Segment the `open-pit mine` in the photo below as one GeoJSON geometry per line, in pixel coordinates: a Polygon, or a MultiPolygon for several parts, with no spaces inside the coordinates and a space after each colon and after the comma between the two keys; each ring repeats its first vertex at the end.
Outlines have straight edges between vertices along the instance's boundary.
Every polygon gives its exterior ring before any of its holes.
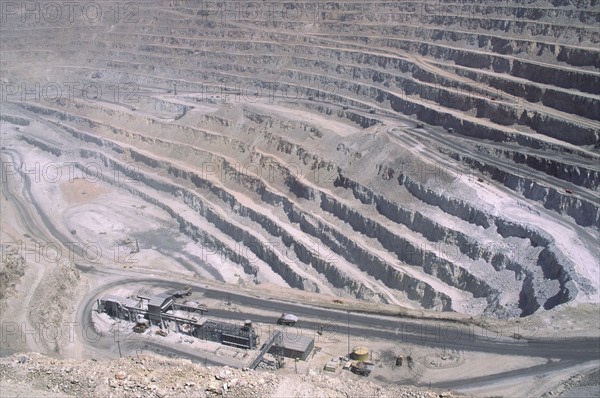
{"type": "Polygon", "coordinates": [[[596,0],[469,0],[297,2],[172,0],[69,2],[35,0],[0,2],[0,139],[2,168],[0,298],[1,321],[0,396],[235,396],[600,396],[600,48],[600,3],[596,0]]]}

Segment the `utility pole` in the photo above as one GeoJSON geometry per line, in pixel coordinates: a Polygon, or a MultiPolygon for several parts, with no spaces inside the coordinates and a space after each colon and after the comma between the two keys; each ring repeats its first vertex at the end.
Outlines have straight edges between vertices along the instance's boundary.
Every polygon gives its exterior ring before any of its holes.
{"type": "Polygon", "coordinates": [[[350,327],[349,316],[350,312],[351,311],[347,310],[347,329],[348,347],[348,354],[350,354],[350,327]]]}
{"type": "Polygon", "coordinates": [[[120,358],[122,358],[121,347],[120,348],[120,343],[119,338],[117,341],[118,347],[120,358]]]}
{"type": "Polygon", "coordinates": [[[122,358],[122,354],[120,344],[120,319],[117,323],[117,341],[120,358],[122,358]]]}

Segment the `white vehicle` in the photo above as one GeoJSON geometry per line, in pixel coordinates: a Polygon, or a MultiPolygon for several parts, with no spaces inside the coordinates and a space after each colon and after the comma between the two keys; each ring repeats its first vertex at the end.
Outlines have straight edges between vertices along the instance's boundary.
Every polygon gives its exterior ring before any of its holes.
{"type": "Polygon", "coordinates": [[[298,317],[292,314],[285,313],[283,313],[276,323],[291,326],[296,325],[294,324],[298,321],[298,317]]]}

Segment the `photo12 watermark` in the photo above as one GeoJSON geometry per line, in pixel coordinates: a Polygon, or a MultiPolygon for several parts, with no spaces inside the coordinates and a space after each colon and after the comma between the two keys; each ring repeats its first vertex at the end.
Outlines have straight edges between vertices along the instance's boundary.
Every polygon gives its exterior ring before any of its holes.
{"type": "Polygon", "coordinates": [[[90,1],[81,2],[75,1],[1,1],[0,6],[0,19],[3,24],[20,24],[29,26],[33,24],[60,25],[70,24],[75,25],[95,25],[103,23],[118,24],[136,24],[140,22],[140,2],[90,1]]]}
{"type": "Polygon", "coordinates": [[[42,241],[38,239],[34,242],[25,242],[24,240],[14,241],[4,241],[0,243],[0,249],[1,259],[3,263],[7,263],[12,256],[22,257],[25,261],[40,264],[57,264],[66,262],[70,263],[81,262],[88,264],[96,264],[107,263],[132,266],[136,264],[140,261],[135,256],[140,250],[138,241],[124,242],[117,242],[110,244],[103,242],[57,241],[42,241]]]}
{"type": "Polygon", "coordinates": [[[102,162],[90,161],[84,163],[76,162],[21,162],[3,161],[1,164],[1,179],[3,183],[13,179],[23,183],[27,181],[35,184],[44,183],[51,184],[74,183],[80,179],[88,183],[109,182],[113,184],[135,184],[139,182],[139,166],[134,162],[127,163],[121,167],[111,167],[102,162]]]}
{"type": "Polygon", "coordinates": [[[1,85],[0,102],[25,102],[35,104],[44,104],[49,105],[73,103],[79,101],[84,101],[88,103],[136,104],[141,102],[140,90],[137,83],[131,82],[120,83],[116,82],[105,83],[90,81],[65,81],[57,82],[17,81],[13,82],[3,81],[1,85]]]}

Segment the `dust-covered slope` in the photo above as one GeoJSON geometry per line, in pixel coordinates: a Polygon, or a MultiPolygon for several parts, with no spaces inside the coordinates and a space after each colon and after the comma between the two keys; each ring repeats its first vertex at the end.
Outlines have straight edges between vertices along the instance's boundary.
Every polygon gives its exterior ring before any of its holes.
{"type": "MultiPolygon", "coordinates": [[[[565,303],[598,301],[598,156],[599,61],[596,2],[519,2],[500,6],[493,2],[347,2],[331,4],[304,2],[264,10],[259,3],[222,3],[234,9],[212,8],[200,2],[136,2],[125,18],[104,17],[92,23],[84,14],[74,23],[56,23],[11,13],[2,27],[3,126],[25,118],[32,122],[3,136],[27,162],[30,150],[50,161],[89,173],[89,162],[131,177],[135,185],[104,175],[101,181],[169,214],[179,227],[178,235],[193,243],[177,254],[196,275],[244,284],[273,283],[287,287],[427,309],[501,317],[524,316],[565,303]]],[[[89,231],[88,240],[104,239],[82,218],[60,213],[73,229],[89,231]]]]}
{"type": "Polygon", "coordinates": [[[264,372],[246,371],[224,367],[207,368],[184,360],[176,360],[153,356],[144,356],[108,361],[90,361],[56,360],[36,354],[21,354],[0,359],[0,373],[2,396],[14,396],[59,397],[105,397],[109,396],[130,397],[149,396],[162,398],[173,397],[224,396],[235,398],[250,397],[323,397],[327,396],[417,398],[457,397],[462,395],[447,392],[393,386],[381,387],[367,380],[342,380],[336,377],[312,374],[277,375],[264,372]]]}

